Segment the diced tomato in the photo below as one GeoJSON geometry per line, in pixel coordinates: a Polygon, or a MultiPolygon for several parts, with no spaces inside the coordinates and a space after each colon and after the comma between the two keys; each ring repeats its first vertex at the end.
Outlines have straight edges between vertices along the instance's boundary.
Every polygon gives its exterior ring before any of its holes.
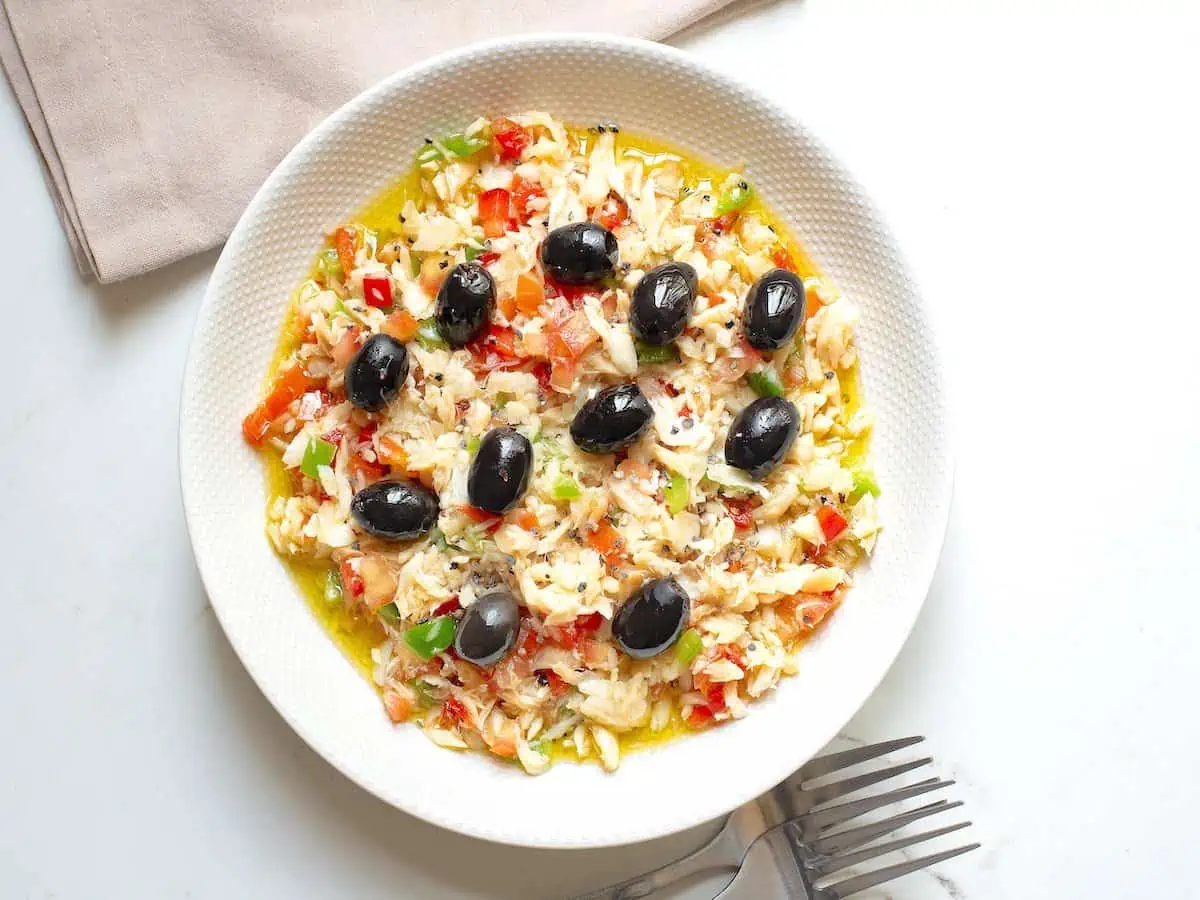
{"type": "Polygon", "coordinates": [[[689,404],[686,403],[681,406],[680,411],[680,417],[686,418],[692,416],[693,412],[689,404]]]}
{"type": "Polygon", "coordinates": [[[544,392],[549,392],[552,388],[551,384],[552,368],[550,364],[543,361],[539,361],[532,366],[531,371],[537,379],[540,389],[544,392]]]}
{"type": "Polygon", "coordinates": [[[689,711],[685,720],[690,727],[695,728],[702,728],[711,724],[714,720],[714,716],[711,710],[706,706],[693,706],[689,711]]]}
{"type": "Polygon", "coordinates": [[[515,301],[516,309],[527,316],[532,317],[536,315],[544,299],[544,290],[541,282],[532,273],[526,273],[518,276],[516,290],[515,301]]]}
{"type": "Polygon", "coordinates": [[[410,698],[396,691],[385,690],[382,697],[386,712],[393,723],[399,723],[407,721],[411,714],[413,708],[413,704],[410,698]]]}
{"type": "Polygon", "coordinates": [[[579,309],[583,304],[586,297],[591,296],[596,296],[602,293],[603,288],[595,285],[569,285],[547,279],[547,284],[552,290],[555,295],[563,297],[572,309],[579,309]]]}
{"type": "Polygon", "coordinates": [[[796,271],[795,263],[786,247],[780,245],[773,253],[771,257],[773,264],[778,268],[784,269],[792,272],[796,271]]]}
{"type": "Polygon", "coordinates": [[[365,303],[371,307],[383,309],[393,306],[391,279],[385,275],[372,275],[363,277],[362,283],[365,303]]]}
{"type": "Polygon", "coordinates": [[[386,435],[378,441],[377,456],[381,462],[395,469],[406,470],[408,462],[407,452],[398,439],[390,435],[386,435]]]}
{"type": "Polygon", "coordinates": [[[364,593],[365,587],[362,579],[357,572],[350,564],[351,560],[344,560],[340,566],[340,574],[343,588],[350,597],[359,597],[364,593]]]}
{"type": "Polygon", "coordinates": [[[437,617],[450,614],[462,608],[459,600],[457,596],[438,605],[432,612],[432,617],[437,617]]]}
{"type": "Polygon", "coordinates": [[[516,342],[516,333],[509,327],[491,324],[481,336],[466,346],[472,357],[470,366],[478,379],[495,370],[503,370],[521,368],[526,359],[518,353],[516,342]]]}
{"type": "Polygon", "coordinates": [[[603,614],[596,612],[577,618],[574,624],[577,629],[585,633],[592,633],[598,630],[603,625],[604,619],[603,614]]]}
{"type": "Polygon", "coordinates": [[[816,515],[826,541],[830,543],[846,530],[848,523],[838,510],[831,505],[825,504],[817,509],[816,515]]]}
{"type": "Polygon", "coordinates": [[[552,696],[558,697],[564,695],[569,691],[570,687],[557,673],[550,669],[537,669],[535,673],[539,680],[544,680],[550,689],[552,696]]]}
{"type": "Polygon", "coordinates": [[[368,484],[373,483],[385,477],[389,472],[388,466],[380,462],[374,462],[367,460],[357,452],[349,456],[347,463],[348,474],[352,479],[356,476],[361,476],[362,480],[368,484]]]}
{"type": "Polygon", "coordinates": [[[512,195],[512,203],[513,211],[519,222],[528,223],[533,216],[539,214],[539,210],[533,210],[529,208],[529,201],[536,198],[546,198],[546,192],[539,183],[527,181],[518,176],[514,180],[512,195]]]}
{"type": "Polygon", "coordinates": [[[501,237],[509,230],[516,227],[516,222],[512,208],[512,196],[510,191],[501,188],[497,188],[480,193],[478,198],[479,216],[485,234],[489,237],[501,237]]]}
{"type": "Polygon", "coordinates": [[[539,524],[536,515],[531,511],[527,509],[523,509],[518,512],[514,518],[515,523],[521,528],[528,531],[533,531],[537,529],[539,524]]]}
{"type": "Polygon", "coordinates": [[[836,607],[837,603],[832,592],[828,592],[819,599],[814,598],[810,595],[797,595],[792,599],[796,601],[793,606],[793,615],[802,636],[807,636],[813,633],[836,607]]]}
{"type": "Polygon", "coordinates": [[[629,209],[625,200],[614,192],[610,192],[608,196],[603,203],[592,211],[591,220],[612,231],[629,220],[629,209]]]}
{"type": "Polygon", "coordinates": [[[518,124],[507,118],[499,118],[492,121],[492,132],[498,158],[500,162],[508,162],[519,161],[532,142],[532,135],[525,129],[518,124]]]}
{"type": "Polygon", "coordinates": [[[589,545],[600,553],[610,567],[616,568],[625,563],[624,542],[612,524],[602,518],[592,531],[588,533],[587,538],[589,545]]]}
{"type": "Polygon", "coordinates": [[[709,686],[704,692],[709,710],[715,714],[724,711],[726,707],[724,684],[718,683],[709,686]]]}
{"type": "Polygon", "coordinates": [[[740,668],[744,670],[747,668],[744,652],[741,647],[731,644],[723,644],[718,647],[714,655],[714,659],[725,659],[731,661],[740,668]]]}
{"type": "Polygon", "coordinates": [[[371,442],[380,425],[377,419],[372,419],[359,430],[357,439],[360,444],[371,442]]]}
{"type": "Polygon", "coordinates": [[[454,697],[449,697],[443,701],[440,717],[440,724],[445,728],[452,728],[460,724],[469,722],[469,712],[463,703],[454,697]]]}
{"type": "Polygon", "coordinates": [[[516,300],[515,296],[504,296],[497,301],[497,305],[506,320],[511,322],[515,319],[517,311],[516,300]]]}
{"type": "Polygon", "coordinates": [[[674,384],[662,378],[658,378],[657,380],[659,384],[669,396],[669,397],[674,398],[679,396],[681,392],[674,384]]]}
{"type": "Polygon", "coordinates": [[[419,322],[408,312],[402,309],[392,313],[383,323],[381,330],[385,333],[402,342],[408,342],[414,338],[419,328],[419,322]]]}
{"type": "Polygon", "coordinates": [[[273,421],[283,414],[292,402],[307,392],[321,386],[321,381],[311,377],[298,364],[279,374],[269,394],[243,421],[243,435],[247,442],[257,447],[269,433],[273,421]]]}
{"type": "Polygon", "coordinates": [[[541,648],[543,643],[540,635],[535,629],[529,629],[526,633],[519,646],[517,652],[519,656],[528,657],[535,655],[541,648]]]}
{"type": "Polygon", "coordinates": [[[464,505],[460,507],[467,516],[473,521],[484,526],[485,531],[489,533],[496,531],[503,523],[503,519],[487,511],[471,505],[464,505]]]}
{"type": "Polygon", "coordinates": [[[806,319],[810,319],[819,311],[823,304],[814,284],[810,283],[806,285],[805,297],[806,301],[806,311],[805,315],[806,319]]]}
{"type": "Polygon", "coordinates": [[[357,228],[349,226],[341,226],[334,232],[334,245],[342,271],[344,279],[348,279],[351,271],[354,267],[359,238],[359,232],[357,228]]]}
{"type": "Polygon", "coordinates": [[[486,252],[479,255],[476,260],[480,265],[486,267],[499,260],[501,254],[493,252],[486,252]]]}
{"type": "Polygon", "coordinates": [[[722,496],[722,500],[728,510],[736,528],[741,529],[750,529],[753,525],[753,511],[759,504],[755,498],[738,498],[722,496]]]}

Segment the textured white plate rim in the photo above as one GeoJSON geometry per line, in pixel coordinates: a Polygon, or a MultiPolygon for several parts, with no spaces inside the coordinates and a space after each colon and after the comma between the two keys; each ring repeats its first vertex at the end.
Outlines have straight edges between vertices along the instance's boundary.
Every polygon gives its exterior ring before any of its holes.
{"type": "MultiPolygon", "coordinates": [[[[217,287],[232,262],[228,253],[222,250],[199,308],[184,373],[180,407],[180,475],[186,522],[201,578],[216,616],[247,673],[289,726],[315,751],[357,785],[398,808],[441,827],[490,841],[540,848],[588,848],[621,845],[676,833],[720,816],[770,789],[832,740],[883,680],[914,627],[933,579],[948,527],[954,468],[953,441],[945,402],[941,404],[944,431],[939,449],[944,467],[936,511],[942,520],[922,559],[912,563],[908,573],[920,599],[907,608],[907,617],[895,624],[890,652],[870,658],[871,675],[864,677],[852,702],[846,702],[842,717],[818,733],[809,732],[802,748],[761,759],[738,775],[736,790],[714,790],[708,801],[684,818],[640,828],[635,821],[618,834],[597,833],[582,841],[557,840],[549,828],[538,833],[500,832],[445,814],[435,805],[422,806],[387,791],[369,773],[335,750],[326,735],[303,725],[272,688],[269,673],[260,670],[252,646],[244,644],[223,613],[225,596],[211,582],[209,559],[204,542],[198,540],[194,518],[196,505],[191,491],[193,466],[183,438],[191,391],[199,365],[196,336],[201,323],[216,303],[217,287]]],[[[226,246],[248,225],[288,170],[321,136],[336,130],[365,104],[402,81],[475,57],[486,51],[541,44],[590,48],[626,48],[669,59],[673,64],[734,86],[777,117],[794,121],[794,117],[770,99],[722,69],[707,65],[691,54],[662,44],[637,39],[594,33],[534,33],[479,42],[440,54],[393,74],[344,104],[308,133],[275,168],[243,212],[226,246]]],[[[882,231],[889,248],[918,299],[919,293],[882,217],[854,181],[858,197],[882,231]]],[[[943,359],[938,323],[927,305],[921,304],[933,359],[943,359]]],[[[932,392],[945,400],[944,379],[940,365],[934,366],[937,380],[932,392]]],[[[832,163],[833,159],[815,136],[805,130],[806,137],[832,163]]],[[[608,777],[620,778],[620,771],[608,777]]]]}

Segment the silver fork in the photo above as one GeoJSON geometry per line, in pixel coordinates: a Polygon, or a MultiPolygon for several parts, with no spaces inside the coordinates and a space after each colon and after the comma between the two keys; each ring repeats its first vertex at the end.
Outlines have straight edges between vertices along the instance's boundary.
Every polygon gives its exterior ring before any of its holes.
{"type": "MultiPolygon", "coordinates": [[[[951,785],[953,781],[928,780],[884,794],[825,809],[815,809],[851,793],[932,763],[928,757],[805,789],[804,784],[919,743],[924,737],[908,737],[846,750],[813,759],[766,794],[734,811],[714,838],[698,850],[644,875],[573,898],[577,900],[638,900],[694,874],[726,874],[729,884],[757,839],[769,830],[795,819],[802,839],[827,842],[821,845],[829,855],[850,850],[922,818],[957,807],[962,803],[941,801],[856,830],[862,835],[858,842],[843,847],[834,843],[844,834],[820,837],[826,830],[878,808],[951,785]]],[[[810,865],[830,865],[814,858],[810,865]]],[[[819,900],[829,900],[840,895],[829,895],[819,900]]],[[[823,874],[845,867],[838,866],[823,874]]]]}
{"type": "MultiPolygon", "coordinates": [[[[850,821],[882,807],[949,786],[955,782],[933,778],[882,795],[855,800],[835,806],[818,805],[805,814],[789,820],[765,833],[750,847],[735,878],[715,900],[761,900],[768,897],[785,897],[797,900],[839,900],[873,887],[977,849],[981,844],[974,843],[904,861],[820,887],[817,882],[837,872],[966,828],[972,823],[963,822],[914,835],[907,835],[882,843],[873,843],[912,822],[962,805],[940,801],[872,823],[828,833],[850,821]]],[[[825,791],[822,803],[858,788],[917,766],[912,764],[848,779],[813,790],[814,795],[825,791]]]]}

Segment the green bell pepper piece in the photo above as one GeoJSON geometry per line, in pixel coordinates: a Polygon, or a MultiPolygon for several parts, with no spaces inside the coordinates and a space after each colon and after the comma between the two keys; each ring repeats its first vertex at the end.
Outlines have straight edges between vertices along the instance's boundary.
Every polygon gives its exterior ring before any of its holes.
{"type": "Polygon", "coordinates": [[[676,645],[675,652],[680,662],[687,665],[703,650],[702,640],[699,633],[696,629],[690,628],[681,635],[676,645]]]}
{"type": "Polygon", "coordinates": [[[442,349],[449,346],[441,334],[435,318],[428,318],[420,321],[416,337],[419,344],[426,350],[442,349]]]}
{"type": "Polygon", "coordinates": [[[677,472],[671,472],[668,484],[664,490],[664,496],[668,510],[672,516],[678,515],[687,507],[689,499],[689,486],[685,477],[677,472]]]}
{"type": "Polygon", "coordinates": [[[754,192],[748,183],[743,179],[721,195],[715,209],[715,215],[719,216],[743,209],[750,201],[754,192]]]}
{"type": "Polygon", "coordinates": [[[443,615],[409,629],[403,635],[404,642],[423,660],[427,661],[450,646],[454,639],[456,630],[456,623],[454,617],[443,615]]]}
{"type": "Polygon", "coordinates": [[[319,438],[311,438],[307,446],[301,464],[301,471],[310,478],[318,479],[318,466],[327,466],[331,464],[337,449],[336,445],[319,438]]]}
{"type": "Polygon", "coordinates": [[[637,340],[635,347],[639,364],[654,364],[675,362],[679,359],[678,352],[673,344],[661,345],[648,344],[637,340]]]}
{"type": "Polygon", "coordinates": [[[552,490],[553,496],[558,499],[569,500],[574,500],[580,498],[582,494],[580,486],[576,480],[569,476],[562,476],[555,483],[552,490]]]}
{"type": "Polygon", "coordinates": [[[323,597],[326,603],[331,604],[341,603],[344,598],[343,587],[339,573],[335,570],[331,570],[326,573],[323,589],[323,597]]]}
{"type": "Polygon", "coordinates": [[[416,158],[419,165],[449,158],[458,159],[471,156],[490,145],[491,141],[489,137],[479,134],[468,136],[462,133],[457,133],[444,136],[439,142],[441,148],[446,149],[444,154],[437,144],[426,144],[418,153],[416,158]]]}
{"type": "Polygon", "coordinates": [[[772,368],[768,367],[758,371],[747,373],[745,379],[755,392],[764,397],[784,397],[784,387],[777,372],[772,368]]]}
{"type": "Polygon", "coordinates": [[[864,494],[869,493],[877,498],[880,494],[880,489],[873,472],[866,469],[860,469],[853,472],[853,482],[852,497],[861,498],[864,494]]]}

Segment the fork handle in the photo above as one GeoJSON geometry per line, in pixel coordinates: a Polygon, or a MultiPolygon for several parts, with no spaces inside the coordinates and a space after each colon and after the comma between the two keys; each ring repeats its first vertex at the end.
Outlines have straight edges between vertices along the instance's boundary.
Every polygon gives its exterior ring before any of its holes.
{"type": "Polygon", "coordinates": [[[742,853],[727,821],[716,835],[702,847],[661,867],[634,878],[591,892],[575,896],[572,900],[638,900],[694,874],[705,872],[727,871],[732,875],[741,863],[742,853]]]}

